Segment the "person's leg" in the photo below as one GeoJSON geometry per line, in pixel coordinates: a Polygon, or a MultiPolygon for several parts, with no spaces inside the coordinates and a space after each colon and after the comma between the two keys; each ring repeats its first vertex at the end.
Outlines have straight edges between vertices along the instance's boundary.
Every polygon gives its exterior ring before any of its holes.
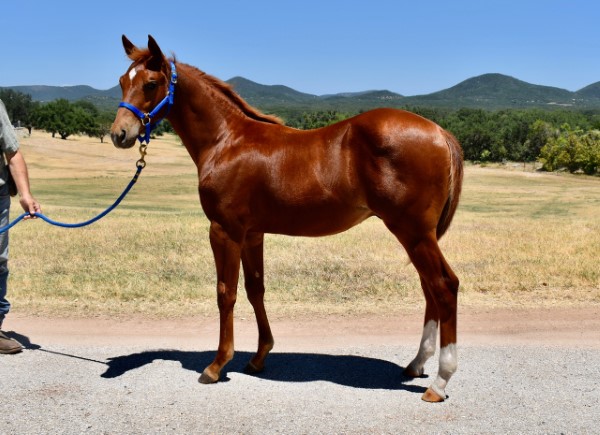
{"type": "MultiPolygon", "coordinates": [[[[7,281],[9,272],[8,269],[8,252],[9,236],[8,231],[0,234],[0,324],[10,309],[10,304],[6,297],[7,297],[7,281]]],[[[8,195],[2,195],[5,189],[3,185],[0,191],[0,227],[6,226],[9,222],[10,198],[8,195]]]]}
{"type": "MultiPolygon", "coordinates": [[[[0,233],[0,329],[4,320],[10,309],[10,304],[6,297],[7,293],[8,265],[8,232],[0,233]]],[[[7,336],[0,330],[0,350],[0,354],[12,354],[20,352],[23,347],[16,341],[7,336]]],[[[7,225],[9,221],[10,196],[6,195],[0,195],[0,227],[7,225]]]]}

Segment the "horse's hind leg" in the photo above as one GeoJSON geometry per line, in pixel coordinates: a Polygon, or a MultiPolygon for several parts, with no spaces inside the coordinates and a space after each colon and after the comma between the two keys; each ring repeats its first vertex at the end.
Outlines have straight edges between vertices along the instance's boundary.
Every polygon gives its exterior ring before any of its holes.
{"type": "Polygon", "coordinates": [[[426,358],[432,354],[432,336],[435,332],[435,325],[439,321],[440,335],[440,351],[438,375],[422,397],[424,401],[435,402],[443,401],[446,397],[445,388],[449,380],[457,368],[456,335],[457,321],[457,298],[459,283],[458,279],[444,258],[439,248],[434,230],[420,237],[408,236],[403,237],[399,232],[395,233],[404,246],[413,264],[419,273],[427,304],[423,337],[418,355],[408,367],[409,374],[422,374],[422,366],[425,362],[426,358]]]}
{"type": "Polygon", "coordinates": [[[246,373],[260,373],[264,368],[264,361],[268,354],[274,346],[274,342],[267,316],[264,304],[264,295],[265,291],[264,282],[264,262],[263,257],[264,235],[256,233],[247,235],[245,244],[242,253],[242,263],[244,274],[246,291],[250,302],[254,309],[258,327],[259,336],[257,352],[247,365],[245,369],[246,373]]]}
{"type": "Polygon", "coordinates": [[[426,282],[421,278],[421,283],[426,301],[426,305],[422,338],[420,344],[418,352],[416,356],[406,368],[404,374],[410,377],[418,377],[424,374],[424,366],[427,360],[435,354],[439,317],[436,304],[431,295],[430,291],[426,289],[426,282]]]}
{"type": "Polygon", "coordinates": [[[440,325],[440,350],[438,376],[423,395],[423,400],[434,402],[444,401],[446,397],[445,387],[457,368],[456,336],[457,338],[457,298],[459,283],[458,279],[444,258],[440,250],[434,232],[430,235],[407,247],[407,251],[421,278],[424,292],[428,292],[429,296],[436,306],[440,325]]]}

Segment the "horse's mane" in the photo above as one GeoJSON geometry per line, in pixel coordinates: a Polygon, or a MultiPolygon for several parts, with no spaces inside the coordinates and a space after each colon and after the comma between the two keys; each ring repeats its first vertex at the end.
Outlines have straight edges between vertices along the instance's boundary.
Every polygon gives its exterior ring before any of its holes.
{"type": "MultiPolygon", "coordinates": [[[[251,106],[236,93],[231,86],[219,79],[204,72],[193,66],[185,64],[197,77],[198,79],[208,83],[209,87],[218,94],[222,95],[244,114],[252,119],[263,122],[274,124],[283,124],[283,122],[279,117],[272,115],[268,115],[251,106]]],[[[146,48],[136,48],[127,55],[134,63],[140,63],[151,56],[150,50],[146,48]]],[[[173,62],[176,58],[173,56],[173,62]]]]}
{"type": "Polygon", "coordinates": [[[252,119],[263,122],[275,124],[283,124],[283,121],[277,116],[265,114],[250,105],[235,92],[232,86],[215,77],[204,72],[193,66],[187,65],[199,79],[207,83],[212,90],[218,94],[222,95],[244,114],[252,119]]]}

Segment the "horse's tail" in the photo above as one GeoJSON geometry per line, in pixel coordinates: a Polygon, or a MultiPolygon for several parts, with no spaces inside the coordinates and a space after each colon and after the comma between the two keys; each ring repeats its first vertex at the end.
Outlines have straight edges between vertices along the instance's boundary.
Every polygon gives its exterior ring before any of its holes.
{"type": "Polygon", "coordinates": [[[450,133],[444,130],[443,133],[450,152],[450,162],[449,185],[448,197],[439,220],[436,233],[438,240],[445,234],[451,223],[459,202],[459,199],[462,187],[463,175],[463,154],[462,149],[456,138],[450,133]]]}

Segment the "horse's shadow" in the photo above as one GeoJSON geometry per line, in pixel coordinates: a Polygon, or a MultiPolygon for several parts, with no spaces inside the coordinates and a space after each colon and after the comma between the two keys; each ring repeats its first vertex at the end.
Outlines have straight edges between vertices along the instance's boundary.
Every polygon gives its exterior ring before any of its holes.
{"type": "MultiPolygon", "coordinates": [[[[403,375],[404,368],[388,361],[368,357],[352,355],[337,355],[306,353],[280,353],[274,352],[267,357],[265,370],[261,373],[253,376],[262,379],[281,382],[302,382],[325,381],[349,387],[365,389],[402,390],[418,393],[424,393],[426,388],[406,383],[414,379],[403,375]]],[[[11,331],[6,334],[21,342],[25,349],[41,351],[76,359],[106,365],[107,369],[101,374],[101,378],[116,378],[158,360],[173,361],[180,363],[183,368],[200,374],[207,365],[211,363],[215,355],[214,351],[151,350],[118,356],[103,361],[52,350],[31,342],[28,337],[11,331]]],[[[239,350],[221,375],[221,382],[228,381],[227,373],[243,373],[245,365],[254,354],[239,350]]]]}
{"type": "MultiPolygon", "coordinates": [[[[426,388],[405,383],[413,379],[404,375],[402,367],[384,360],[354,355],[334,355],[307,353],[271,353],[266,360],[266,369],[261,373],[253,376],[262,379],[281,382],[301,382],[326,381],[355,388],[369,389],[404,390],[422,394],[426,388]]],[[[215,355],[214,351],[199,352],[172,350],[155,350],[109,358],[108,368],[101,376],[105,378],[114,378],[158,360],[163,360],[179,362],[183,368],[199,373],[212,361],[215,355]]],[[[226,367],[227,372],[221,374],[221,381],[228,381],[227,373],[243,373],[246,364],[254,354],[237,351],[233,360],[226,367]]]]}

